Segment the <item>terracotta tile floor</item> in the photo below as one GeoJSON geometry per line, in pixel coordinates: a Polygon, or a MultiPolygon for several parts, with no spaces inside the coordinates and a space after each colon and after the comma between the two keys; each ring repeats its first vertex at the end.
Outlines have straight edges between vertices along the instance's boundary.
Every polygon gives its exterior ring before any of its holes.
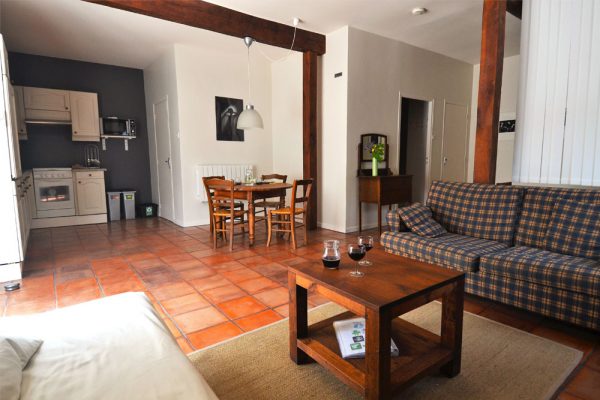
{"type": "MultiPolygon", "coordinates": [[[[320,257],[322,239],[337,239],[345,243],[355,239],[355,234],[344,234],[320,229],[311,233],[309,244],[292,251],[287,241],[279,239],[269,248],[265,247],[266,236],[262,224],[258,224],[256,245],[251,248],[243,237],[236,237],[233,253],[225,245],[213,251],[208,227],[180,228],[162,219],[146,219],[106,224],[35,230],[31,234],[21,290],[11,293],[0,292],[0,317],[41,312],[127,291],[145,291],[183,351],[188,353],[288,317],[287,266],[320,257]]],[[[600,399],[600,335],[487,300],[466,295],[465,310],[584,351],[583,361],[565,384],[557,399],[600,399]]],[[[309,305],[316,306],[328,301],[321,296],[309,293],[309,305]]]]}

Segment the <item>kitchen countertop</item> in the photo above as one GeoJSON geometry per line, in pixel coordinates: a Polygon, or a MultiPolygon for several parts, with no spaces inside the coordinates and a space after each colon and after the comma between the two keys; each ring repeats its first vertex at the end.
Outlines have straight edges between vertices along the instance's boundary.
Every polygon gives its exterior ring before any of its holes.
{"type": "Polygon", "coordinates": [[[105,168],[94,168],[78,167],[74,167],[73,166],[72,171],[76,172],[79,171],[102,171],[106,172],[108,170],[105,168]]]}

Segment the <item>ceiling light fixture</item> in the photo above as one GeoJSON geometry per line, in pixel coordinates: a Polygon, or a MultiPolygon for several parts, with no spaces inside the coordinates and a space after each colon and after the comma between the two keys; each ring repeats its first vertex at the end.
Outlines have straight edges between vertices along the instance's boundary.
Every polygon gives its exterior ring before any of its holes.
{"type": "Polygon", "coordinates": [[[250,58],[250,47],[254,41],[254,39],[250,37],[246,37],[243,39],[247,49],[248,93],[248,103],[245,107],[244,111],[239,115],[237,122],[237,129],[247,130],[248,129],[258,128],[263,129],[263,121],[261,116],[254,108],[251,101],[251,81],[250,58]]]}
{"type": "Polygon", "coordinates": [[[423,7],[417,7],[412,9],[412,14],[416,16],[422,15],[428,12],[428,9],[423,7]]]}

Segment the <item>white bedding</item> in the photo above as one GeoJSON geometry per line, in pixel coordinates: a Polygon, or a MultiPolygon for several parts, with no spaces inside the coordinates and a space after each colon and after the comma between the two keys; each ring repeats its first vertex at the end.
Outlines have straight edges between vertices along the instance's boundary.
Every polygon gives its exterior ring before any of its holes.
{"type": "Polygon", "coordinates": [[[125,293],[37,315],[0,318],[0,333],[8,335],[34,337],[44,341],[23,372],[21,399],[145,399],[217,399],[216,395],[182,352],[154,310],[151,303],[144,293],[125,293]]]}

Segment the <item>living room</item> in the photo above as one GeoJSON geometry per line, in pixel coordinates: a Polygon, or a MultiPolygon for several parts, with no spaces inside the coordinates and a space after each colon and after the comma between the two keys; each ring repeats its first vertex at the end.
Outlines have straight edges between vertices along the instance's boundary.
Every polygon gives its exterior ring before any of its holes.
{"type": "Polygon", "coordinates": [[[0,335],[3,358],[29,352],[17,367],[7,367],[17,398],[302,398],[443,398],[596,398],[600,390],[598,225],[593,216],[598,207],[598,157],[596,28],[600,6],[580,0],[569,13],[561,0],[549,5],[534,1],[402,1],[373,7],[364,1],[291,3],[270,1],[25,1],[0,1],[1,26],[13,90],[53,90],[96,94],[101,131],[112,116],[135,123],[135,135],[77,138],[75,115],[33,113],[31,103],[15,132],[23,178],[9,183],[27,188],[39,168],[68,168],[73,174],[76,216],[29,216],[29,226],[20,235],[23,257],[0,288],[0,335]],[[78,178],[90,172],[101,185],[101,210],[79,216],[78,178]],[[346,358],[335,323],[359,317],[363,332],[353,339],[367,349],[359,358],[346,358]],[[368,351],[391,339],[398,353],[368,351]],[[131,191],[139,210],[128,217],[126,195],[131,191]],[[110,193],[114,193],[122,212],[113,220],[110,193]],[[79,362],[107,372],[90,374],[86,368],[71,368],[79,362]],[[252,123],[242,127],[244,112],[252,123]]]}

